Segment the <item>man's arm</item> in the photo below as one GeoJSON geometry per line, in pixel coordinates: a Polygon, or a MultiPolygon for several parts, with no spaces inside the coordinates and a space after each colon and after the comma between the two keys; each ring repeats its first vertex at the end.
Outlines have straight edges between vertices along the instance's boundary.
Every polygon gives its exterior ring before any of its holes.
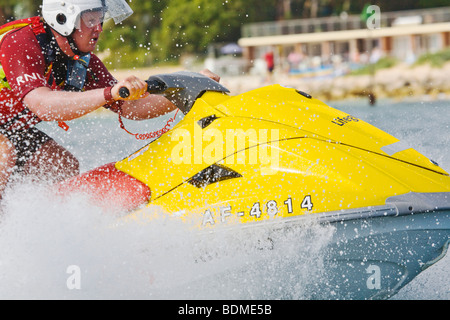
{"type": "Polygon", "coordinates": [[[132,120],[142,120],[157,117],[165,114],[175,109],[177,107],[164,97],[157,95],[150,95],[147,91],[147,83],[144,81],[134,76],[130,76],[114,85],[111,91],[112,95],[115,100],[125,100],[121,108],[121,115],[132,120]],[[124,99],[120,97],[119,90],[123,87],[127,87],[130,93],[129,97],[124,99]]]}
{"type": "MultiPolygon", "coordinates": [[[[130,92],[129,98],[124,100],[133,100],[131,101],[125,101],[122,107],[122,115],[126,118],[134,120],[142,120],[157,117],[165,114],[175,109],[177,107],[164,97],[157,95],[149,95],[147,92],[147,83],[133,76],[131,76],[113,86],[112,93],[114,99],[118,100],[122,99],[118,92],[120,88],[124,86],[128,88],[130,92]]],[[[203,69],[200,73],[218,82],[220,81],[220,77],[207,69],[203,69]]]]}
{"type": "MultiPolygon", "coordinates": [[[[31,91],[25,96],[24,101],[28,108],[38,116],[42,121],[65,121],[77,118],[89,113],[105,105],[106,101],[104,94],[104,89],[95,89],[82,92],[76,92],[54,91],[47,87],[40,87],[31,91]]],[[[122,114],[125,118],[137,120],[149,119],[163,115],[175,109],[175,105],[165,98],[157,95],[150,95],[147,91],[147,83],[144,81],[134,76],[130,76],[125,79],[115,84],[111,91],[112,96],[116,101],[121,100],[125,100],[122,106],[122,114]],[[127,87],[130,93],[129,97],[125,98],[121,98],[118,90],[122,87],[127,87]]],[[[219,77],[208,70],[203,70],[201,73],[219,82],[219,77]]]]}
{"type": "Polygon", "coordinates": [[[23,100],[27,107],[43,121],[65,121],[72,120],[87,114],[97,109],[105,104],[105,100],[103,96],[103,89],[98,89],[80,92],[54,91],[47,87],[39,87],[31,91],[25,96],[23,100]]]}
{"type": "MultiPolygon", "coordinates": [[[[38,116],[42,121],[66,121],[75,119],[85,115],[105,105],[106,101],[104,94],[104,89],[95,89],[82,92],[54,91],[47,87],[39,87],[29,92],[24,98],[24,102],[30,110],[38,116]]],[[[113,96],[116,100],[126,100],[122,106],[122,115],[127,118],[135,120],[147,119],[159,116],[174,110],[175,106],[163,97],[146,93],[146,88],[147,84],[143,81],[135,77],[128,77],[127,79],[120,82],[115,85],[112,90],[113,96]],[[118,94],[118,90],[123,86],[127,86],[130,91],[130,97],[123,99],[118,94]]]]}

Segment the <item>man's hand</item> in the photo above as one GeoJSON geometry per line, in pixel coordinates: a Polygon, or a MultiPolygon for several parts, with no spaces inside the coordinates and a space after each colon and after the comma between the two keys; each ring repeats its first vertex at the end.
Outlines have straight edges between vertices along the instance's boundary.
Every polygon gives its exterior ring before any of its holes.
{"type": "Polygon", "coordinates": [[[147,91],[147,83],[144,81],[134,76],[130,76],[119,82],[112,88],[111,93],[115,100],[137,100],[145,97],[149,95],[147,91]],[[123,98],[119,95],[119,91],[121,87],[126,87],[129,91],[129,95],[127,98],[123,98]]]}
{"type": "MultiPolygon", "coordinates": [[[[149,94],[147,91],[147,83],[144,81],[134,76],[130,76],[119,82],[112,88],[111,93],[115,100],[137,100],[148,96],[149,94]],[[119,95],[119,91],[121,87],[126,87],[129,91],[129,95],[127,98],[123,98],[119,95]]],[[[213,80],[219,82],[221,78],[216,74],[207,69],[200,71],[199,73],[213,80]]]]}
{"type": "Polygon", "coordinates": [[[199,72],[199,73],[210,78],[215,81],[218,82],[220,81],[220,76],[219,76],[216,74],[212,72],[208,69],[205,69],[199,72]]]}

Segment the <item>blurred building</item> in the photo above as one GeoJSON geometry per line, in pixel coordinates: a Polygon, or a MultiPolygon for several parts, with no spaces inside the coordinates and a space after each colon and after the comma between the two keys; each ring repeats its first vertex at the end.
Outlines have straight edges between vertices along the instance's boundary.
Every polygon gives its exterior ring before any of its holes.
{"type": "Polygon", "coordinates": [[[366,22],[358,15],[348,15],[344,13],[339,16],[321,18],[254,23],[243,26],[242,31],[243,36],[238,43],[243,49],[243,57],[254,65],[262,64],[261,59],[267,51],[275,51],[278,68],[288,69],[292,72],[317,68],[322,68],[325,72],[327,67],[342,65],[349,67],[373,62],[384,56],[391,56],[406,62],[413,62],[419,56],[425,53],[432,53],[450,46],[450,6],[441,8],[391,12],[381,12],[379,16],[378,28],[369,28],[366,22]]]}

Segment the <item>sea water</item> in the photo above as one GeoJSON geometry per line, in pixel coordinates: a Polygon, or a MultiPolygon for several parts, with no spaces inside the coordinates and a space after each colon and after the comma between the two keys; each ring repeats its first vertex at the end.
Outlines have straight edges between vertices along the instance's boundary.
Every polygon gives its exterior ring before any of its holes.
{"type": "MultiPolygon", "coordinates": [[[[44,187],[26,181],[8,190],[0,220],[0,299],[269,299],[308,299],[314,296],[306,288],[311,288],[321,277],[325,249],[332,236],[334,229],[314,224],[293,229],[283,234],[268,234],[268,230],[232,233],[222,232],[204,237],[174,218],[162,217],[144,225],[136,222],[118,223],[117,217],[89,203],[81,194],[61,201],[48,195],[44,187]],[[294,257],[298,263],[289,266],[284,256],[294,257]]],[[[367,99],[327,103],[332,106],[370,123],[395,136],[438,163],[445,171],[450,171],[450,101],[434,101],[418,100],[404,101],[381,100],[374,106],[369,106],[367,99]]],[[[149,142],[136,140],[120,128],[116,114],[102,113],[69,122],[70,129],[67,133],[50,122],[38,125],[80,159],[81,171],[86,171],[106,163],[121,160],[149,142]]],[[[450,299],[450,259],[448,255],[421,274],[397,294],[393,299],[450,299]]],[[[174,113],[156,119],[138,122],[125,121],[128,131],[146,133],[162,128],[174,113]]],[[[153,214],[159,215],[156,207],[153,214]]]]}
{"type": "MultiPolygon", "coordinates": [[[[384,100],[378,101],[372,108],[365,99],[360,99],[351,101],[328,103],[332,106],[362,119],[387,132],[401,140],[440,165],[440,167],[450,173],[450,100],[433,100],[426,97],[420,100],[413,99],[400,101],[384,100]]],[[[450,257],[448,253],[444,258],[432,267],[426,270],[398,293],[393,299],[439,299],[448,300],[450,296],[450,257]]]]}

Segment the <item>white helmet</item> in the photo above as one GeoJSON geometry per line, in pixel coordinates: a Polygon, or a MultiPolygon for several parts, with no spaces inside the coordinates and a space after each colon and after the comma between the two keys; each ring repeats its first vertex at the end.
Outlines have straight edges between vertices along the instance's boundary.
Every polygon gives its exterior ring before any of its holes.
{"type": "Polygon", "coordinates": [[[113,18],[116,24],[121,22],[131,15],[134,12],[124,0],[43,0],[42,13],[44,19],[55,31],[64,36],[68,36],[79,26],[81,14],[88,11],[102,11],[104,14],[104,19],[113,18]]]}

